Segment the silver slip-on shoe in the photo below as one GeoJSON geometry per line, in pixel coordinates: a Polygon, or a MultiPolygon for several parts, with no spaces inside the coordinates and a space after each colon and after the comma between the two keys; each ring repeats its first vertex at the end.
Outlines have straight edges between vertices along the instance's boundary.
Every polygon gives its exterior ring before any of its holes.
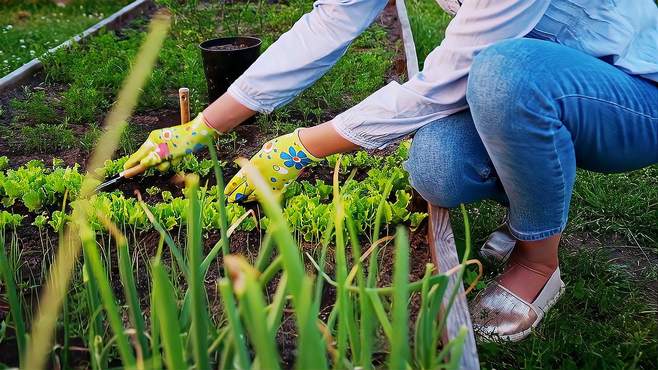
{"type": "Polygon", "coordinates": [[[469,305],[472,318],[474,331],[485,341],[493,341],[497,339],[516,342],[526,338],[543,318],[546,312],[552,307],[562,294],[565,286],[560,277],[559,267],[551,276],[536,298],[532,303],[527,302],[496,282],[481,291],[469,305]]]}
{"type": "Polygon", "coordinates": [[[491,264],[500,265],[504,264],[509,258],[515,246],[517,241],[511,234],[506,224],[505,223],[491,234],[480,249],[479,253],[482,258],[491,264]]]}

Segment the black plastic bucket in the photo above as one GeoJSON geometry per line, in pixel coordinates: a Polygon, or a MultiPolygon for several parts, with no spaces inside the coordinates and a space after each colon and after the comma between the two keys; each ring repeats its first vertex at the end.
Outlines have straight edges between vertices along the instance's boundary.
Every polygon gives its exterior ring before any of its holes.
{"type": "Polygon", "coordinates": [[[223,94],[227,91],[228,87],[253,64],[260,54],[260,50],[261,40],[254,37],[224,37],[205,41],[199,45],[203,61],[204,69],[208,90],[208,102],[212,103],[223,94]]]}

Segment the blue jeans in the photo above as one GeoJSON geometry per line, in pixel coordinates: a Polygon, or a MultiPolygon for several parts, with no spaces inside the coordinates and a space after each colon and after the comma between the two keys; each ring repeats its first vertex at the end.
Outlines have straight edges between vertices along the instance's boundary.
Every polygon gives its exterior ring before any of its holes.
{"type": "Polygon", "coordinates": [[[509,226],[515,237],[521,240],[540,240],[562,232],[566,224],[577,167],[599,172],[623,172],[658,163],[658,86],[652,82],[629,74],[600,60],[576,50],[550,42],[532,39],[520,39],[500,42],[486,49],[475,58],[468,80],[467,99],[470,109],[424,126],[415,135],[406,168],[412,185],[431,204],[447,207],[491,198],[509,206],[509,226]]]}

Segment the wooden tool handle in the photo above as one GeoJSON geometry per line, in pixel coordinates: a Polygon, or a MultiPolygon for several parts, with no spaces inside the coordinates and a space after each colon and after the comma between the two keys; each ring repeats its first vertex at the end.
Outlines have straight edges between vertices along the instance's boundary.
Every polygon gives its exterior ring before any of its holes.
{"type": "Polygon", "coordinates": [[[135,166],[123,171],[121,174],[122,177],[127,178],[131,178],[140,174],[141,174],[146,171],[147,167],[141,164],[139,164],[135,166]]]}
{"type": "Polygon", "coordinates": [[[189,89],[185,87],[179,88],[179,100],[180,110],[181,124],[184,124],[190,121],[190,117],[189,94],[189,89]]]}

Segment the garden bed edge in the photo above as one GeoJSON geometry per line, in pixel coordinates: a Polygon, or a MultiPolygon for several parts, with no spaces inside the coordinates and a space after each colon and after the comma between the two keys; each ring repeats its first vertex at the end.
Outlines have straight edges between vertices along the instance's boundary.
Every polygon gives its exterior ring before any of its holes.
{"type": "MultiPolygon", "coordinates": [[[[122,8],[116,12],[80,33],[70,38],[61,44],[48,50],[44,55],[53,53],[62,48],[67,48],[75,43],[83,41],[89,37],[95,35],[101,30],[105,28],[111,29],[118,28],[123,24],[148,10],[153,4],[152,0],[136,0],[122,8]]],[[[43,63],[39,58],[35,58],[1,78],[0,79],[0,93],[5,93],[27,80],[43,69],[43,63]]]]}

